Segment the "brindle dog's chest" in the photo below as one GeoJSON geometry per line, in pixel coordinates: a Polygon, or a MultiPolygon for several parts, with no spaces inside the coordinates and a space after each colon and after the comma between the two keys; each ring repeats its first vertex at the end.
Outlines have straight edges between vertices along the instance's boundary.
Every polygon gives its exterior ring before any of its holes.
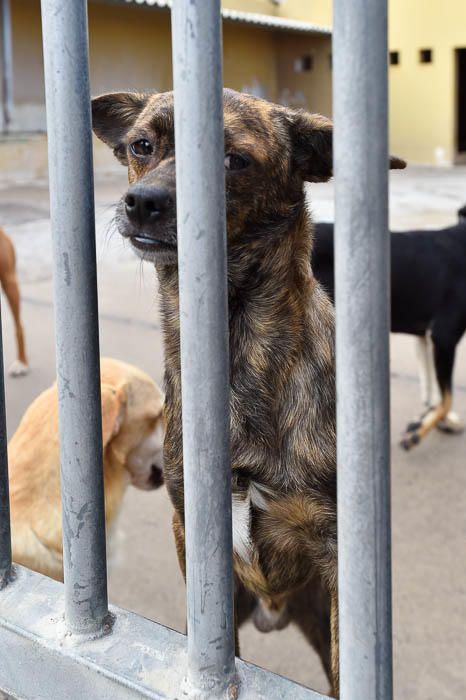
{"type": "MultiPolygon", "coordinates": [[[[292,453],[280,461],[280,452],[266,445],[259,434],[251,433],[249,420],[235,418],[236,402],[232,398],[232,427],[231,438],[234,560],[235,572],[249,590],[266,599],[285,597],[305,583],[310,575],[330,569],[336,558],[336,536],[334,480],[315,486],[311,483],[299,489],[283,489],[286,478],[277,478],[281,471],[291,467],[292,453]]],[[[177,393],[179,381],[177,376],[167,375],[167,388],[170,401],[167,405],[168,420],[164,462],[165,481],[175,508],[180,514],[184,514],[183,467],[181,444],[181,400],[177,393]]],[[[276,423],[276,416],[272,416],[270,422],[276,423]]],[[[309,475],[315,471],[309,466],[309,475]]]]}
{"type": "MultiPolygon", "coordinates": [[[[287,594],[307,581],[315,569],[325,578],[327,570],[335,570],[336,552],[335,481],[335,417],[333,371],[333,319],[331,307],[324,299],[318,328],[325,341],[319,336],[319,365],[312,356],[316,342],[312,329],[316,323],[301,309],[306,321],[293,324],[290,314],[281,313],[281,317],[266,309],[243,307],[238,316],[230,315],[231,454],[233,505],[233,532],[236,572],[248,589],[263,597],[287,594]],[[322,371],[328,373],[329,381],[321,382],[322,371]]],[[[177,286],[170,279],[170,287],[161,280],[162,306],[165,327],[166,403],[167,431],[164,453],[164,471],[166,484],[175,509],[183,520],[184,514],[181,395],[177,286]]],[[[305,309],[312,308],[310,300],[305,309]]]]}

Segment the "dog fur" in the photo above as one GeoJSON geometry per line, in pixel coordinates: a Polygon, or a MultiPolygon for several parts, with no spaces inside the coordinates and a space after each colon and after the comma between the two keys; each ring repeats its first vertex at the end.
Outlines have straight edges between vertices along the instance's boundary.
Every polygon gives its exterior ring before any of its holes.
{"type": "MultiPolygon", "coordinates": [[[[224,101],[231,398],[231,456],[234,515],[240,503],[246,504],[232,530],[242,533],[235,541],[234,564],[238,585],[258,598],[268,623],[281,625],[289,601],[313,581],[332,608],[319,608],[320,628],[331,626],[331,645],[315,645],[330,676],[334,694],[338,692],[335,389],[333,306],[311,273],[312,226],[305,203],[304,182],[326,181],[332,174],[332,124],[326,117],[287,109],[254,97],[225,89],[224,101]]],[[[172,93],[149,95],[124,93],[101,96],[93,101],[93,123],[96,134],[112,148],[120,161],[128,165],[130,188],[117,207],[118,228],[143,258],[153,260],[158,274],[164,331],[167,434],[164,447],[166,484],[175,509],[174,532],[181,566],[184,571],[184,509],[180,375],[175,162],[172,93]]],[[[404,165],[394,158],[393,166],[404,165]]]]}
{"type": "MultiPolygon", "coordinates": [[[[36,398],[27,410],[8,446],[13,561],[58,580],[63,580],[62,536],[57,391],[55,384],[36,398]]],[[[163,482],[163,466],[162,451],[164,435],[163,394],[150,377],[135,367],[110,358],[101,358],[101,383],[104,460],[105,511],[108,543],[128,484],[144,489],[158,488],[163,482]]]]}
{"type": "Polygon", "coordinates": [[[20,297],[18,281],[16,271],[16,258],[14,246],[11,240],[4,231],[0,227],[0,283],[7,299],[12,313],[15,329],[17,348],[17,358],[8,371],[10,375],[16,377],[27,374],[29,370],[25,346],[24,332],[21,320],[20,311],[20,297]]]}

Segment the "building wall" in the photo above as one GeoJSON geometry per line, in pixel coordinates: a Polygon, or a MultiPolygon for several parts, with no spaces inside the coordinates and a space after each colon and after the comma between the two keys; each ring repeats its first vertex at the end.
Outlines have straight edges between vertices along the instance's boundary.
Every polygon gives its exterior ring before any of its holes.
{"type": "Polygon", "coordinates": [[[40,0],[11,0],[13,43],[13,78],[14,102],[13,125],[17,126],[26,131],[44,130],[46,125],[44,99],[44,90],[41,25],[40,14],[40,0]]]}
{"type": "MultiPolygon", "coordinates": [[[[466,0],[395,0],[389,0],[389,48],[400,52],[400,65],[390,67],[390,149],[416,163],[449,163],[456,159],[456,48],[466,48],[466,0]],[[420,48],[432,48],[433,64],[420,64],[418,55],[420,48]]],[[[304,106],[327,114],[331,114],[330,38],[277,32],[225,21],[224,26],[224,64],[225,84],[294,106],[304,106]],[[311,72],[301,73],[295,71],[294,60],[305,53],[313,55],[314,67],[311,72]]],[[[138,5],[116,6],[92,0],[89,4],[91,87],[94,94],[113,89],[137,89],[165,90],[171,88],[171,59],[169,13],[138,5]]],[[[14,121],[17,129],[28,131],[45,129],[45,113],[39,0],[11,0],[14,41],[14,121]]],[[[304,20],[330,26],[332,17],[332,0],[286,0],[278,6],[269,0],[223,0],[224,7],[304,20]]]]}
{"type": "Polygon", "coordinates": [[[413,163],[447,163],[455,161],[456,109],[456,81],[455,48],[466,48],[466,1],[459,0],[390,0],[389,11],[390,24],[389,43],[391,51],[400,51],[400,65],[390,67],[390,121],[391,149],[413,163]],[[433,62],[429,64],[419,64],[419,49],[433,49],[433,62]]]}
{"type": "Polygon", "coordinates": [[[91,90],[92,94],[120,90],[164,91],[172,89],[172,71],[170,29],[170,16],[168,12],[141,6],[114,6],[92,2],[89,5],[89,45],[91,90]]]}
{"type": "Polygon", "coordinates": [[[277,42],[278,62],[278,101],[289,106],[304,108],[330,116],[332,112],[331,48],[331,40],[330,36],[314,35],[308,36],[286,34],[280,37],[277,42]],[[307,55],[311,55],[313,62],[312,70],[308,72],[295,72],[295,60],[307,55]]]}
{"type": "MultiPolygon", "coordinates": [[[[294,107],[306,107],[329,115],[331,110],[330,36],[292,34],[225,20],[223,28],[224,62],[224,82],[226,86],[294,107]],[[312,72],[296,72],[295,61],[305,55],[311,55],[314,62],[312,72]]],[[[93,95],[116,90],[146,90],[164,91],[172,88],[170,17],[168,12],[138,5],[124,6],[93,0],[88,5],[91,91],[93,95]]],[[[22,132],[45,131],[46,125],[40,10],[40,0],[12,0],[14,87],[13,129],[22,132]]],[[[38,140],[20,141],[2,145],[0,165],[15,162],[19,171],[31,169],[42,175],[45,170],[45,150],[38,140]],[[38,153],[37,160],[28,152],[31,148],[38,153]]],[[[268,0],[259,0],[249,3],[237,2],[235,8],[275,13],[283,9],[268,0]]],[[[97,167],[110,167],[114,162],[109,150],[96,141],[94,148],[97,167]]],[[[234,6],[235,2],[226,2],[226,6],[234,6]]]]}
{"type": "Polygon", "coordinates": [[[278,13],[278,6],[271,0],[221,0],[222,7],[227,9],[253,12],[262,14],[277,15],[278,13]]]}
{"type": "MultiPolygon", "coordinates": [[[[89,2],[89,36],[91,92],[97,94],[107,91],[126,89],[165,91],[172,88],[170,17],[168,12],[137,5],[128,6],[89,2]]],[[[224,55],[224,83],[229,87],[259,95],[271,100],[283,100],[288,103],[324,105],[327,112],[327,96],[321,97],[318,83],[321,77],[330,77],[321,68],[328,59],[319,37],[291,34],[225,21],[223,29],[224,55]],[[310,73],[295,73],[293,69],[294,58],[310,52],[315,56],[315,69],[310,73]]],[[[45,129],[44,87],[40,14],[40,0],[12,0],[12,13],[14,58],[14,124],[18,130],[31,131],[45,129]]],[[[268,0],[257,0],[256,10],[266,11],[277,7],[268,0]]],[[[326,83],[323,92],[326,96],[330,86],[326,83]]],[[[327,45],[330,40],[326,37],[323,42],[327,45]]]]}
{"type": "Polygon", "coordinates": [[[311,22],[327,27],[331,27],[333,14],[332,12],[333,0],[285,0],[278,8],[278,16],[291,18],[304,21],[311,22]]]}
{"type": "Polygon", "coordinates": [[[270,0],[222,0],[222,7],[235,10],[254,12],[280,17],[295,19],[319,24],[330,28],[332,21],[332,0],[283,0],[278,4],[270,0]]]}
{"type": "Polygon", "coordinates": [[[273,31],[250,27],[231,22],[225,22],[223,26],[224,68],[224,82],[225,86],[241,91],[250,93],[273,101],[278,99],[277,63],[276,48],[276,37],[273,31]]]}

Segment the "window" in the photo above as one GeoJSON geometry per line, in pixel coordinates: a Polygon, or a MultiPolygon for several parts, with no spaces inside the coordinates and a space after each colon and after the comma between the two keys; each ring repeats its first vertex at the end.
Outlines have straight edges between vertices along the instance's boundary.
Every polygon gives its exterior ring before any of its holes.
{"type": "Polygon", "coordinates": [[[400,55],[399,51],[391,51],[389,54],[389,61],[390,65],[399,65],[400,63],[400,55]]]}
{"type": "Polygon", "coordinates": [[[294,65],[294,69],[296,73],[307,72],[312,71],[314,64],[314,60],[312,55],[305,55],[295,60],[294,65]]]}
{"type": "Polygon", "coordinates": [[[432,63],[433,59],[433,50],[431,49],[421,49],[419,52],[419,62],[422,63],[432,63]]]}

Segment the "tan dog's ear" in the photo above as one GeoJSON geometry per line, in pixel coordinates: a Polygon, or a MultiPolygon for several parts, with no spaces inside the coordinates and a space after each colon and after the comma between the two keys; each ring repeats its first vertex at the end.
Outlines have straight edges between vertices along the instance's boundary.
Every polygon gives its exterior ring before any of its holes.
{"type": "Polygon", "coordinates": [[[129,93],[108,93],[92,99],[92,117],[93,129],[97,137],[113,149],[114,154],[123,165],[127,165],[125,136],[128,132],[147,103],[149,94],[127,92],[129,93]]]}
{"type": "MultiPolygon", "coordinates": [[[[293,112],[289,110],[288,115],[292,143],[293,165],[299,170],[303,180],[310,182],[323,182],[329,180],[333,173],[333,126],[331,120],[319,114],[311,114],[301,110],[293,112]]],[[[389,156],[389,169],[404,169],[407,165],[404,160],[395,156],[389,156]]]]}
{"type": "Polygon", "coordinates": [[[107,384],[102,384],[101,391],[102,415],[102,428],[103,448],[105,448],[112,438],[116,436],[120,430],[123,423],[126,407],[126,397],[123,388],[116,389],[112,386],[107,384]]]}

